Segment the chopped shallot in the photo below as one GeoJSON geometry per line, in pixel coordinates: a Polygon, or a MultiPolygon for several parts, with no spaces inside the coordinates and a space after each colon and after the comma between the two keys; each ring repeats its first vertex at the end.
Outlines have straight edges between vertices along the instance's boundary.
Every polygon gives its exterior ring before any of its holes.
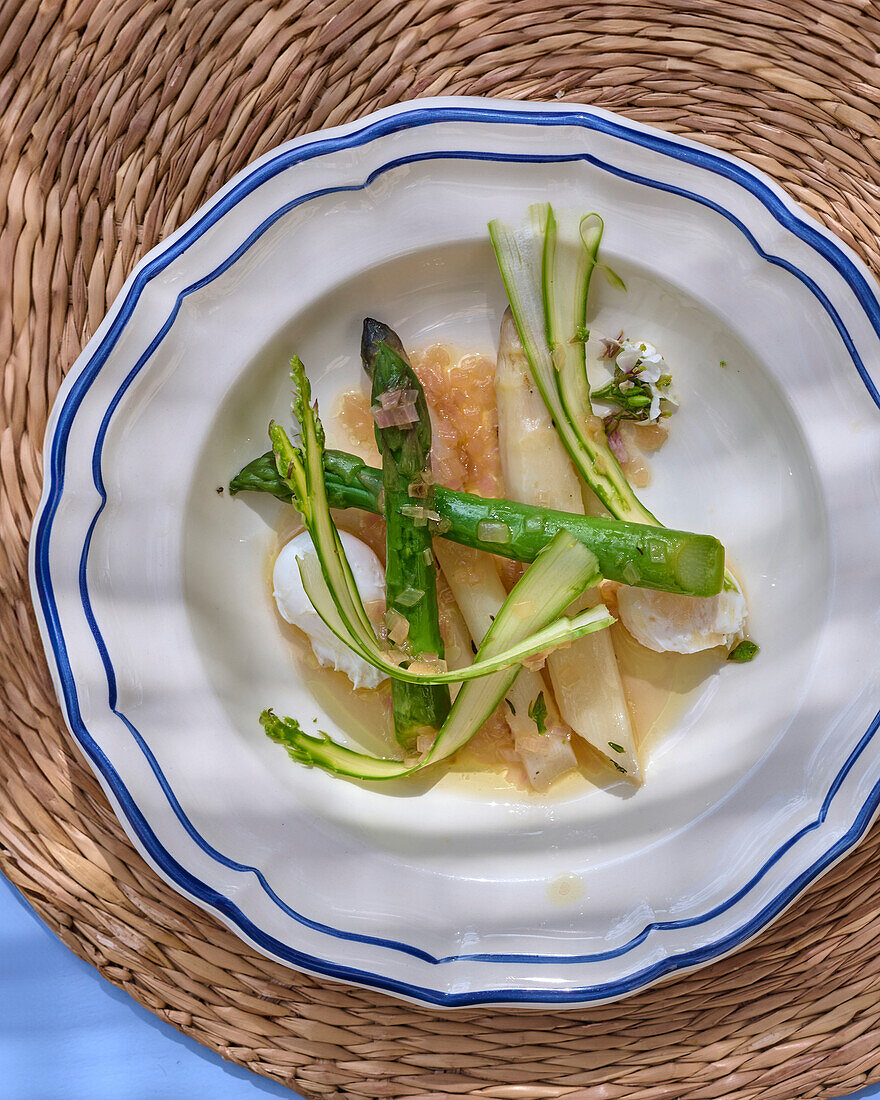
{"type": "Polygon", "coordinates": [[[607,438],[608,444],[612,452],[619,463],[623,464],[628,461],[629,455],[626,446],[622,437],[618,430],[614,430],[608,433],[607,438]]]}
{"type": "Polygon", "coordinates": [[[418,393],[416,389],[397,389],[383,392],[380,396],[380,403],[383,410],[391,409],[413,404],[417,401],[418,393]]]}
{"type": "Polygon", "coordinates": [[[403,427],[417,422],[419,418],[414,402],[408,404],[386,409],[375,406],[371,408],[371,413],[378,428],[395,427],[403,427]]]}
{"type": "Polygon", "coordinates": [[[419,734],[416,741],[416,751],[419,757],[425,757],[436,740],[436,732],[419,734]]]}
{"type": "Polygon", "coordinates": [[[408,637],[410,625],[407,619],[392,608],[387,611],[385,617],[387,629],[387,636],[389,640],[398,646],[402,645],[408,637]]]}
{"type": "Polygon", "coordinates": [[[423,599],[425,594],[424,590],[413,587],[407,587],[397,594],[394,601],[396,605],[406,608],[411,608],[417,605],[423,599]]]}
{"type": "Polygon", "coordinates": [[[508,543],[511,537],[511,533],[507,524],[499,521],[483,520],[478,523],[477,528],[477,538],[484,542],[503,544],[508,543]]]}

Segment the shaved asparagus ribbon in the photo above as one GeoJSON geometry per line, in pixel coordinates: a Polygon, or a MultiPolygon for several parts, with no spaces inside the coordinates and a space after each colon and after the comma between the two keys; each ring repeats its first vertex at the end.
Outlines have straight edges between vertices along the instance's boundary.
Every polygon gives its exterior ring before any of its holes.
{"type": "MultiPolygon", "coordinates": [[[[364,607],[330,511],[324,475],[324,436],[302,362],[294,357],[290,372],[295,385],[293,411],[301,429],[302,449],[296,450],[283,428],[273,422],[269,430],[279,473],[290,489],[315,548],[315,555],[307,555],[297,560],[304,589],[313,606],[330,630],[366,662],[391,676],[412,683],[454,683],[470,681],[514,667],[514,674],[524,659],[565,644],[614,622],[604,608],[591,609],[569,619],[560,613],[584,589],[600,579],[595,555],[566,532],[556,536],[543,553],[555,547],[554,558],[566,548],[563,559],[580,563],[580,570],[588,570],[582,587],[567,598],[550,617],[543,613],[549,602],[544,599],[540,614],[521,614],[528,605],[512,591],[509,600],[527,629],[511,633],[508,645],[491,647],[466,668],[444,672],[417,667],[419,655],[390,650],[379,641],[364,607]]],[[[559,571],[559,580],[548,576],[546,584],[568,591],[564,570],[559,571]]]]}
{"type": "MultiPolygon", "coordinates": [[[[503,700],[521,669],[508,666],[480,679],[463,684],[438,735],[425,757],[413,762],[372,757],[336,743],[328,737],[306,734],[295,719],[279,717],[271,711],[264,711],[261,721],[269,737],[285,746],[289,754],[300,763],[321,768],[335,774],[367,780],[397,779],[447,758],[467,743],[503,700]]],[[[504,601],[478,650],[476,664],[487,668],[507,652],[512,652],[551,623],[578,594],[597,581],[595,556],[567,531],[558,532],[504,601]],[[523,616],[522,608],[530,608],[528,616],[523,616]]],[[[613,621],[604,606],[585,613],[592,620],[585,631],[602,629],[613,621]]]]}
{"type": "MultiPolygon", "coordinates": [[[[599,267],[598,252],[604,230],[603,220],[595,213],[582,215],[569,210],[555,211],[547,202],[530,206],[524,222],[519,227],[495,220],[489,223],[489,232],[511,309],[536,383],[562,441],[580,475],[616,519],[659,527],[663,524],[637,499],[608,443],[605,433],[593,414],[586,361],[588,296],[593,269],[599,267]]],[[[741,590],[729,570],[725,572],[724,588],[741,590]]]]}

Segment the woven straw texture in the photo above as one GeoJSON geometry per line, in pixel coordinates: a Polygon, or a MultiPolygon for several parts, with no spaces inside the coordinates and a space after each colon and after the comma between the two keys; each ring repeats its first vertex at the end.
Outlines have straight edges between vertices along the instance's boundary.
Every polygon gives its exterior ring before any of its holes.
{"type": "Polygon", "coordinates": [[[880,828],[757,941],[726,961],[617,1005],[556,1014],[473,1009],[445,1015],[297,974],[264,959],[162,883],[139,859],[63,729],[38,638],[27,589],[27,542],[41,483],[40,451],[49,408],[59,384],[138,259],[252,159],[286,139],[414,96],[452,93],[569,99],[600,105],[734,153],[769,173],[874,268],[880,270],[880,7],[872,0],[814,3],[809,0],[631,0],[621,3],[559,0],[280,0],[7,0],[0,8],[0,273],[0,345],[5,360],[0,416],[0,867],[68,946],[149,1009],[226,1057],[314,1097],[491,1097],[500,1100],[710,1100],[795,1100],[849,1093],[880,1072],[880,828]]]}

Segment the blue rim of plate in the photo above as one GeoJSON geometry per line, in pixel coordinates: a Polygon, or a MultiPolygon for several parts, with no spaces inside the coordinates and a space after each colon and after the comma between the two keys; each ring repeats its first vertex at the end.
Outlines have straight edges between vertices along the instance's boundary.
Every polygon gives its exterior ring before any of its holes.
{"type": "MultiPolygon", "coordinates": [[[[369,117],[358,126],[286,148],[248,169],[174,239],[139,265],[98,345],[75,370],[45,447],[47,476],[33,540],[32,571],[46,640],[51,647],[68,722],[84,753],[108,787],[140,844],[164,875],[186,893],[217,912],[256,946],[298,968],[443,1007],[499,1003],[572,1004],[608,1000],[631,994],[672,973],[702,965],[731,951],[752,937],[863,836],[880,806],[880,781],[873,787],[848,831],[747,922],[728,935],[696,949],[669,956],[620,980],[568,989],[505,989],[444,992],[306,954],[259,929],[231,900],[190,873],[162,846],[122,779],[83,722],[53,590],[49,559],[51,529],[63,491],[69,432],[82,399],[107,360],[149,282],[240,201],[272,177],[298,163],[344,149],[357,147],[401,130],[447,122],[540,126],[576,126],[639,145],[721,176],[751,192],[779,224],[819,253],[844,279],[880,338],[880,301],[865,276],[843,247],[799,212],[755,170],[687,141],[582,106],[548,110],[454,104],[450,102],[369,117]]],[[[79,583],[83,608],[107,674],[109,708],[123,721],[148,762],[176,817],[201,849],[229,869],[254,874],[265,892],[287,915],[307,927],[341,939],[393,950],[437,966],[457,962],[577,964],[623,956],[654,932],[692,926],[714,918],[741,900],[800,839],[823,825],[835,795],[880,725],[879,712],[837,773],[816,817],[784,842],[740,890],[705,914],[683,920],[652,922],[620,948],[590,955],[464,954],[438,958],[408,944],[333,928],[297,913],[277,896],[259,869],[230,860],[203,839],[181,807],[142,735],[116,706],[115,672],[92,609],[87,584],[87,564],[90,539],[107,500],[101,469],[101,451],[109,422],[129,386],[168,332],[184,299],[216,278],[236,262],[269,227],[296,206],[328,194],[366,189],[378,176],[408,163],[436,159],[477,159],[523,163],[583,161],[629,181],[676,194],[708,207],[731,222],[763,259],[788,271],[810,290],[831,318],[872,400],[880,408],[880,392],[861,359],[844,322],[820,287],[796,265],[764,251],[747,227],[734,214],[705,196],[616,167],[586,151],[553,156],[463,150],[428,151],[387,161],[359,184],[324,189],[299,196],[275,211],[211,273],[181,291],[168,318],[119,387],[102,420],[93,452],[92,474],[101,502],[90,524],[80,560],[79,583]]]]}

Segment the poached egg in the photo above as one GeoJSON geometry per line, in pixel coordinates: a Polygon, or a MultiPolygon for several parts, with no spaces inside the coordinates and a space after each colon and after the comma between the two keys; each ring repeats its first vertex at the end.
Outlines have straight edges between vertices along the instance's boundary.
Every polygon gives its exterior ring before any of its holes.
{"type": "MultiPolygon", "coordinates": [[[[326,625],[312,605],[303,587],[298,564],[299,559],[316,553],[308,531],[303,531],[286,543],[276,559],[273,571],[273,586],[276,605],[282,618],[306,634],[318,664],[346,673],[355,688],[375,688],[388,676],[366,662],[345,645],[326,625]]],[[[378,557],[369,546],[351,534],[340,530],[340,538],[362,600],[369,614],[372,608],[384,608],[385,594],[384,570],[378,557]]]]}
{"type": "Polygon", "coordinates": [[[712,597],[696,597],[622,585],[617,590],[619,618],[629,633],[644,646],[656,652],[694,653],[719,646],[729,647],[742,638],[747,611],[745,597],[736,590],[724,590],[712,597]]]}

